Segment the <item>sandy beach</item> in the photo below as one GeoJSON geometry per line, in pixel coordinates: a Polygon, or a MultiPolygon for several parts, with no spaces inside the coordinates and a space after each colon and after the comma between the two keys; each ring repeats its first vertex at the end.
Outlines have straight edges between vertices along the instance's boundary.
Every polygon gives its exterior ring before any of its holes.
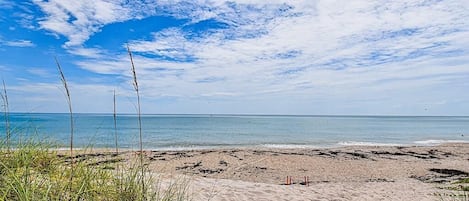
{"type": "MultiPolygon", "coordinates": [[[[446,144],[435,146],[391,146],[387,147],[357,146],[317,149],[224,149],[173,151],[144,151],[151,171],[168,179],[181,178],[182,174],[189,182],[189,189],[193,200],[368,200],[454,200],[454,194],[462,194],[455,190],[466,184],[454,184],[460,179],[469,177],[469,144],[446,144]],[[291,177],[291,184],[286,186],[287,176],[291,177]]],[[[125,151],[120,155],[129,156],[135,155],[134,151],[125,151]]]]}

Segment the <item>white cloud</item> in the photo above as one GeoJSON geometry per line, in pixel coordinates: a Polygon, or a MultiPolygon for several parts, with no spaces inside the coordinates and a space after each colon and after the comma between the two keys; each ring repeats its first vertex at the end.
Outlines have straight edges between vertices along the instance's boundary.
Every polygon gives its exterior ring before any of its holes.
{"type": "MultiPolygon", "coordinates": [[[[66,97],[63,91],[62,85],[60,82],[48,83],[23,81],[20,86],[8,86],[11,106],[12,109],[21,108],[20,111],[31,112],[40,112],[44,111],[53,112],[68,112],[66,97]]],[[[95,84],[85,84],[69,81],[69,84],[73,107],[75,112],[99,112],[108,113],[112,112],[112,108],[113,90],[116,90],[118,94],[118,107],[119,111],[134,112],[132,103],[133,99],[128,95],[134,95],[130,92],[121,90],[117,87],[111,85],[95,84]]]]}
{"type": "MultiPolygon", "coordinates": [[[[129,82],[130,64],[126,53],[108,58],[105,50],[98,48],[84,48],[83,44],[104,26],[111,23],[142,18],[151,15],[167,15],[190,20],[186,26],[209,19],[226,24],[223,29],[202,30],[197,34],[185,31],[183,26],[170,28],[152,34],[153,38],[128,41],[132,51],[136,53],[135,61],[144,96],[148,98],[172,97],[179,100],[188,99],[198,100],[229,97],[233,101],[274,101],[276,97],[285,104],[290,99],[301,102],[298,107],[307,106],[309,100],[318,100],[327,105],[348,103],[343,109],[367,107],[364,103],[349,101],[366,99],[376,110],[379,101],[390,104],[394,101],[405,104],[407,100],[425,102],[420,99],[428,98],[428,103],[442,103],[436,98],[421,92],[426,90],[439,89],[428,94],[442,96],[458,96],[443,88],[464,85],[465,78],[469,77],[468,57],[469,37],[469,4],[461,0],[439,1],[429,3],[425,1],[307,1],[255,1],[251,0],[225,1],[156,1],[146,4],[139,2],[126,3],[115,1],[87,1],[71,2],[63,0],[41,1],[34,1],[48,15],[38,23],[45,29],[66,37],[68,41],[65,45],[70,53],[90,58],[76,62],[79,67],[98,74],[115,75],[118,80],[129,82]]],[[[126,83],[120,86],[128,91],[130,85],[126,83]]]]}
{"type": "MultiPolygon", "coordinates": [[[[275,4],[262,2],[250,2],[240,1],[239,3],[224,1],[160,1],[152,0],[143,2],[137,1],[118,1],[96,0],[76,1],[72,2],[64,0],[53,0],[49,1],[39,0],[32,1],[39,6],[47,16],[39,20],[40,27],[60,35],[64,36],[69,40],[65,43],[65,47],[70,47],[82,45],[90,36],[99,31],[104,26],[111,23],[120,22],[132,19],[139,19],[153,15],[170,15],[177,18],[191,19],[192,24],[206,19],[217,18],[229,24],[237,26],[246,31],[257,29],[257,26],[263,26],[263,22],[277,13],[276,9],[285,7],[278,7],[282,2],[278,0],[275,4]],[[253,3],[258,3],[255,7],[250,7],[253,3]],[[264,12],[256,13],[265,9],[268,13],[264,12]],[[218,18],[223,15],[224,17],[218,18]]],[[[306,4],[310,3],[302,3],[301,5],[306,4]]]]}
{"type": "Polygon", "coordinates": [[[10,69],[5,66],[1,65],[0,66],[0,70],[3,72],[10,71],[10,69]]]}
{"type": "Polygon", "coordinates": [[[172,58],[179,59],[183,59],[191,54],[194,50],[190,49],[193,48],[192,44],[185,39],[184,34],[181,30],[175,29],[167,29],[165,30],[154,34],[155,41],[150,42],[146,41],[139,41],[132,43],[132,51],[148,53],[159,55],[163,55],[172,58]]]}
{"type": "Polygon", "coordinates": [[[15,40],[13,41],[5,41],[1,42],[2,45],[14,47],[34,47],[35,45],[32,41],[26,40],[15,40]]]}
{"type": "MultiPolygon", "coordinates": [[[[320,87],[324,89],[329,86],[356,87],[371,85],[380,80],[397,79],[405,72],[410,79],[424,77],[429,72],[438,69],[437,73],[468,73],[462,65],[455,69],[421,64],[422,59],[437,62],[446,57],[451,61],[454,52],[467,50],[463,45],[469,45],[466,35],[468,26],[466,10],[456,0],[449,9],[444,2],[426,5],[391,2],[348,2],[318,1],[316,5],[302,6],[311,3],[304,1],[297,1],[291,10],[284,13],[274,13],[280,7],[259,5],[263,10],[243,10],[239,11],[248,18],[233,22],[239,26],[228,30],[224,29],[195,39],[185,36],[181,30],[171,29],[156,33],[153,41],[132,41],[130,45],[134,51],[170,57],[177,59],[188,55],[195,58],[197,67],[186,69],[178,81],[188,83],[200,77],[225,77],[222,86],[218,83],[212,84],[214,88],[223,88],[232,91],[243,91],[247,89],[257,92],[266,91],[284,93],[288,91],[304,92],[306,87],[320,87]],[[252,31],[255,37],[245,36],[252,31]],[[237,36],[227,39],[227,35],[237,36]]],[[[231,16],[226,19],[222,17],[220,21],[238,18],[231,16]]],[[[230,15],[225,6],[221,9],[230,15]]],[[[183,85],[174,81],[175,85],[183,85]]],[[[154,75],[148,72],[149,77],[154,75]]],[[[429,82],[426,84],[439,84],[429,82]]]]}
{"type": "Polygon", "coordinates": [[[68,38],[68,42],[64,43],[66,47],[81,45],[84,42],[94,33],[96,33],[103,26],[110,23],[117,22],[129,19],[130,11],[131,10],[121,7],[119,2],[113,1],[94,0],[78,1],[56,0],[48,1],[34,0],[33,2],[39,6],[47,15],[45,18],[39,21],[41,28],[51,31],[64,36],[68,38]]]}
{"type": "Polygon", "coordinates": [[[99,58],[103,56],[105,54],[102,49],[96,48],[87,48],[81,47],[77,46],[79,47],[73,47],[68,49],[67,51],[72,54],[88,58],[99,58]]]}
{"type": "Polygon", "coordinates": [[[53,76],[57,76],[54,74],[53,74],[44,68],[39,68],[40,67],[36,68],[31,68],[27,69],[27,72],[33,75],[38,76],[44,78],[49,78],[53,76]]]}

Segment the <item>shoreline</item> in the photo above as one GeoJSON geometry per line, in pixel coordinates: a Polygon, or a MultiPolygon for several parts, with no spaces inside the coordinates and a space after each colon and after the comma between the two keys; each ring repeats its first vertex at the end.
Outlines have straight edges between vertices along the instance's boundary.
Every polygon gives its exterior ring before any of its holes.
{"type": "MultiPolygon", "coordinates": [[[[469,140],[439,140],[432,139],[426,140],[415,141],[411,143],[384,143],[376,142],[354,141],[347,141],[339,142],[335,144],[321,145],[299,144],[270,144],[248,145],[229,145],[187,146],[173,147],[151,148],[144,148],[143,151],[190,151],[213,150],[245,149],[314,149],[330,149],[352,147],[429,147],[446,145],[455,144],[469,144],[469,140]]],[[[73,150],[111,150],[116,148],[114,147],[94,147],[84,148],[79,146],[75,146],[73,150]]],[[[53,148],[53,150],[65,151],[71,149],[68,147],[61,147],[57,148],[53,148]]],[[[138,150],[137,146],[136,148],[123,148],[119,147],[119,150],[134,151],[138,150]]]]}

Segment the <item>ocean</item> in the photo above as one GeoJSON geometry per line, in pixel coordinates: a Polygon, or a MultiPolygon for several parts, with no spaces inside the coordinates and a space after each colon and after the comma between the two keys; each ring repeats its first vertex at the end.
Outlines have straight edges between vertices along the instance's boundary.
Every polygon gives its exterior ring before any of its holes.
{"type": "MultiPolygon", "coordinates": [[[[142,124],[143,146],[147,149],[163,150],[217,148],[262,147],[285,148],[315,148],[357,145],[383,146],[390,145],[433,145],[448,142],[469,142],[469,117],[433,116],[429,117],[421,116],[316,116],[238,115],[142,115],[142,124]]],[[[28,139],[39,139],[54,143],[63,148],[68,147],[70,132],[70,124],[69,114],[23,113],[11,113],[10,118],[12,137],[16,141],[28,139]]],[[[115,144],[115,134],[113,114],[74,114],[74,147],[114,148],[115,144]]],[[[117,132],[118,144],[120,148],[138,148],[138,119],[136,115],[117,115],[117,132]]],[[[5,129],[4,118],[0,115],[0,130],[2,139],[5,139],[5,129]]]]}

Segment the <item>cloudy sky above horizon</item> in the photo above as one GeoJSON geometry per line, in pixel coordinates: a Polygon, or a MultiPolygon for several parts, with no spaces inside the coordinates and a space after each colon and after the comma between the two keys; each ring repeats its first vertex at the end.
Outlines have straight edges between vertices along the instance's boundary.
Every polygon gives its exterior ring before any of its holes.
{"type": "Polygon", "coordinates": [[[67,112],[67,107],[54,59],[58,58],[70,85],[74,110],[78,112],[112,113],[113,90],[117,93],[118,112],[135,113],[135,94],[132,90],[130,63],[126,48],[127,44],[133,53],[143,101],[142,108],[143,113],[266,114],[299,114],[396,115],[469,115],[469,0],[367,1],[299,0],[284,1],[244,0],[224,1],[220,0],[180,1],[152,0],[135,1],[103,0],[48,0],[16,1],[0,0],[0,73],[7,86],[11,112],[67,112]]]}

